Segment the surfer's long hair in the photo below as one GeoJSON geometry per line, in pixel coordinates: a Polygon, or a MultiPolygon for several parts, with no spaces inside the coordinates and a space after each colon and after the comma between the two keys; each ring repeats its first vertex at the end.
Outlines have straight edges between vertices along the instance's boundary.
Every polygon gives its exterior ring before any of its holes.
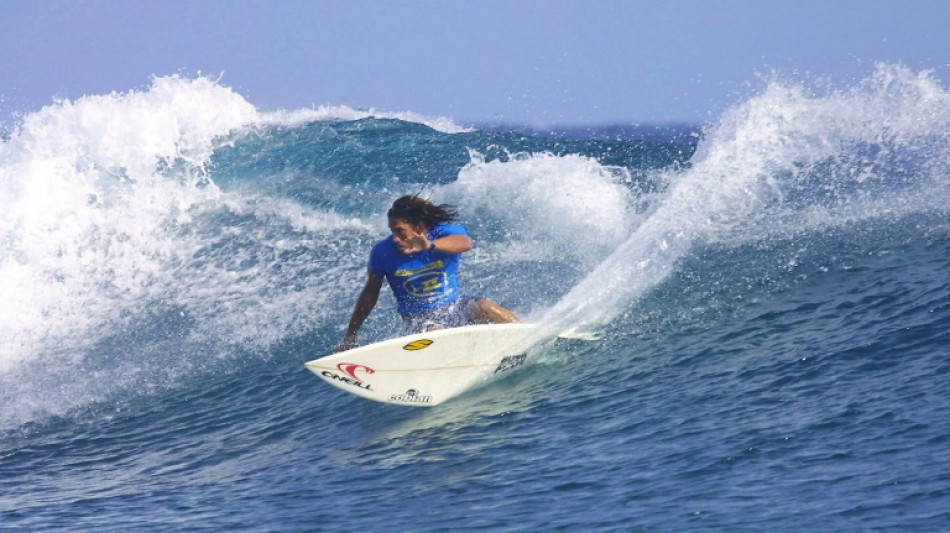
{"type": "Polygon", "coordinates": [[[428,230],[441,223],[452,222],[458,219],[458,213],[455,207],[447,204],[435,204],[417,195],[408,195],[397,199],[386,214],[391,219],[401,219],[414,226],[422,221],[428,230]]]}

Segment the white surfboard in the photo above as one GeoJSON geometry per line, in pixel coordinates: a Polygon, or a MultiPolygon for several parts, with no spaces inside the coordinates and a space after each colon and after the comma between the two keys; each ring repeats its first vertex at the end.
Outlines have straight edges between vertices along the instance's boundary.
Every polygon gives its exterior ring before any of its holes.
{"type": "Polygon", "coordinates": [[[544,326],[533,324],[491,324],[466,326],[411,335],[356,348],[304,363],[307,368],[331,384],[356,395],[381,402],[413,406],[434,406],[463,393],[499,375],[510,371],[526,363],[530,349],[557,337],[557,332],[544,326]]]}

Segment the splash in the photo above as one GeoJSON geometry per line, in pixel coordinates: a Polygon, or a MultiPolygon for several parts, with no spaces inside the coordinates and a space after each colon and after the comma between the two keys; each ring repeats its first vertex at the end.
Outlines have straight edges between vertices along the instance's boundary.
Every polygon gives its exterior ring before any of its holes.
{"type": "Polygon", "coordinates": [[[479,226],[505,228],[504,241],[514,241],[519,247],[530,246],[535,250],[533,257],[552,256],[567,257],[592,266],[623,241],[630,228],[639,222],[635,199],[631,191],[632,178],[628,169],[602,165],[593,158],[577,155],[556,156],[550,153],[535,153],[509,154],[507,160],[487,161],[481,153],[470,151],[471,162],[460,171],[457,181],[441,188],[438,195],[455,204],[479,226]]]}
{"type": "Polygon", "coordinates": [[[915,74],[905,67],[880,64],[869,78],[852,88],[815,96],[805,86],[773,78],[760,94],[727,111],[717,125],[708,129],[686,171],[666,173],[669,186],[653,212],[615,251],[545,314],[544,321],[560,325],[588,327],[608,322],[640,296],[663,281],[698,241],[728,244],[754,239],[777,238],[799,231],[945,208],[950,164],[950,96],[929,73],[915,74]]]}
{"type": "Polygon", "coordinates": [[[0,314],[0,370],[64,337],[77,338],[101,318],[87,308],[92,294],[113,302],[108,313],[121,315],[125,303],[136,301],[163,279],[162,260],[178,252],[163,224],[187,221],[189,207],[217,194],[203,169],[212,152],[214,138],[257,119],[256,110],[237,95],[205,78],[192,80],[170,77],[154,79],[149,91],[86,97],[74,102],[65,100],[26,117],[21,127],[0,148],[0,294],[6,303],[0,314]]]}

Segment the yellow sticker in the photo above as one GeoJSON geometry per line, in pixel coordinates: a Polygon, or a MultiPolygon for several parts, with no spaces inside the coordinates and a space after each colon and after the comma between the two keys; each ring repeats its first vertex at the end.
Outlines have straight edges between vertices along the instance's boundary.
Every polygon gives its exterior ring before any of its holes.
{"type": "Polygon", "coordinates": [[[403,346],[403,350],[414,351],[421,350],[431,345],[434,341],[427,339],[420,339],[407,344],[408,345],[403,346]]]}

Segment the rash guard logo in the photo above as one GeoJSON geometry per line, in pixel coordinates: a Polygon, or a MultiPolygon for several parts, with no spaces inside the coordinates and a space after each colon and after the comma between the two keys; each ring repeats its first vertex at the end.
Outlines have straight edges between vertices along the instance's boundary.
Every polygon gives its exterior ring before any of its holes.
{"type": "Polygon", "coordinates": [[[445,266],[443,262],[439,260],[415,269],[400,269],[395,271],[394,275],[401,280],[402,289],[410,295],[417,298],[426,298],[439,293],[443,291],[448,284],[448,277],[444,270],[445,266]]]}
{"type": "Polygon", "coordinates": [[[428,273],[423,273],[406,279],[403,283],[404,290],[412,296],[422,298],[431,296],[441,291],[448,283],[447,274],[440,272],[432,272],[428,273]]]}

